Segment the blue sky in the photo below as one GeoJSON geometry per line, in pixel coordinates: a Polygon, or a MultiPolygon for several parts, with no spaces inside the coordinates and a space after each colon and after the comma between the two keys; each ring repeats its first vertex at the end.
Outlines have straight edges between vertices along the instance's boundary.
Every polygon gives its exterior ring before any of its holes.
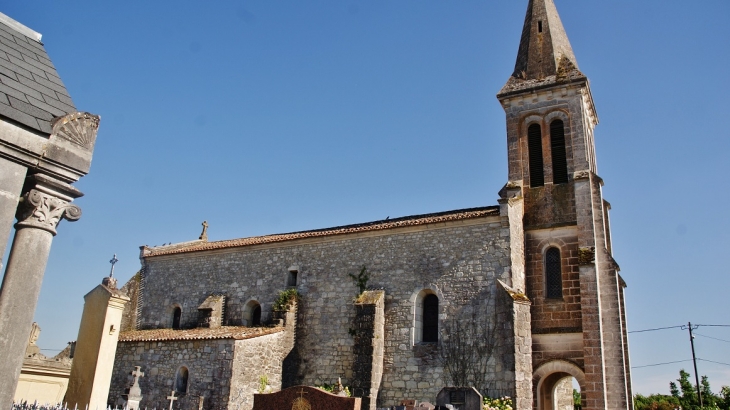
{"type": "MultiPolygon", "coordinates": [[[[506,181],[505,116],[495,96],[513,70],[527,1],[210,1],[129,1],[123,2],[27,0],[3,5],[1,11],[42,34],[46,48],[79,109],[103,116],[90,174],[76,184],[87,195],[77,201],[85,213],[77,223],[63,222],[55,239],[36,315],[42,330],[40,347],[59,350],[76,337],[85,294],[108,273],[111,254],[118,254],[117,274],[123,282],[139,270],[138,246],[197,239],[204,219],[210,224],[209,238],[216,240],[325,227],[414,214],[496,204],[498,191],[506,181]]],[[[610,2],[555,0],[582,71],[589,76],[600,120],[596,136],[599,175],[605,180],[604,195],[612,205],[613,249],[625,280],[630,331],[685,324],[728,324],[730,273],[724,256],[730,247],[728,128],[730,73],[730,1],[616,0],[610,2]]],[[[632,366],[691,359],[687,331],[672,329],[630,335],[632,366]]],[[[700,327],[695,341],[698,358],[730,364],[730,327],[700,327]]],[[[691,362],[633,369],[635,392],[666,392],[682,367],[691,372],[691,362]]],[[[730,383],[730,366],[701,360],[698,371],[709,376],[714,390],[730,383]]]]}

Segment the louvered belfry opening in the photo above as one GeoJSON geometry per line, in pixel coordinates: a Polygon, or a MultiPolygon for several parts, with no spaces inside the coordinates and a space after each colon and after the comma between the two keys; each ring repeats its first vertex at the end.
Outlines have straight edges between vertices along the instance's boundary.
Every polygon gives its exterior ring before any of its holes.
{"type": "Polygon", "coordinates": [[[547,298],[556,299],[562,298],[562,274],[560,252],[558,248],[551,248],[546,251],[545,260],[546,296],[547,298]]]}
{"type": "Polygon", "coordinates": [[[541,128],[539,124],[531,124],[528,129],[528,145],[529,165],[530,187],[539,187],[544,186],[543,155],[542,148],[542,139],[541,128]]]}
{"type": "Polygon", "coordinates": [[[554,184],[568,183],[568,174],[566,154],[565,139],[564,124],[562,120],[555,120],[550,124],[551,146],[552,159],[553,181],[554,184]]]}
{"type": "Polygon", "coordinates": [[[423,301],[423,315],[422,332],[423,330],[422,342],[429,343],[433,343],[438,342],[438,309],[439,301],[437,296],[433,294],[428,294],[423,301]]]}

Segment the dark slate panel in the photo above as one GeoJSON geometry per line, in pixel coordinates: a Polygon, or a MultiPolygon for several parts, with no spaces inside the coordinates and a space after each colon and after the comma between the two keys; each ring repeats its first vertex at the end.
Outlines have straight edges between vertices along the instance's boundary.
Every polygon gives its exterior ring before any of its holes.
{"type": "Polygon", "coordinates": [[[11,106],[16,109],[39,119],[49,120],[53,118],[52,114],[46,111],[40,109],[28,103],[19,100],[11,96],[10,95],[9,100],[11,106]]]}
{"type": "Polygon", "coordinates": [[[22,76],[18,76],[18,81],[23,84],[32,89],[47,95],[51,96],[55,96],[56,94],[54,90],[44,86],[44,85],[40,84],[36,81],[22,76]]]}
{"type": "Polygon", "coordinates": [[[4,75],[11,78],[12,79],[17,80],[17,78],[16,73],[5,67],[0,64],[0,75],[4,75]]]}
{"type": "Polygon", "coordinates": [[[75,105],[70,97],[62,94],[56,94],[56,95],[60,101],[67,104],[75,107],[75,105]]]}
{"type": "Polygon", "coordinates": [[[8,40],[4,38],[0,38],[0,42],[6,46],[11,48],[24,55],[29,56],[36,60],[38,59],[35,57],[36,53],[34,50],[30,49],[26,46],[19,44],[14,41],[8,40]]]}
{"type": "MultiPolygon", "coordinates": [[[[28,101],[34,106],[46,111],[50,113],[52,116],[57,117],[63,116],[67,114],[75,112],[75,110],[73,107],[65,106],[69,108],[65,110],[53,106],[42,101],[29,96],[27,96],[28,101]]],[[[63,104],[59,102],[57,105],[63,104]]]]}
{"type": "MultiPolygon", "coordinates": [[[[41,69],[29,64],[25,61],[10,54],[9,58],[10,62],[17,66],[18,66],[26,70],[45,77],[45,72],[41,69]]],[[[27,77],[31,79],[31,76],[27,77]]]]}
{"type": "Polygon", "coordinates": [[[34,129],[40,130],[40,126],[36,118],[32,116],[22,112],[8,105],[0,104],[0,115],[7,117],[20,123],[28,126],[34,129]]]}
{"type": "Polygon", "coordinates": [[[67,91],[63,85],[60,85],[50,81],[45,78],[42,78],[38,76],[34,75],[33,78],[35,81],[44,86],[64,95],[68,96],[68,92],[67,91]]]}
{"type": "Polygon", "coordinates": [[[53,117],[62,116],[76,111],[74,104],[56,70],[48,56],[42,43],[36,41],[6,25],[0,23],[0,115],[45,133],[52,133],[50,121],[53,117]]]}
{"type": "Polygon", "coordinates": [[[5,40],[5,42],[1,41],[4,39],[0,38],[0,49],[9,55],[14,56],[19,59],[22,59],[22,54],[18,51],[6,45],[5,43],[9,41],[5,40]]]}
{"type": "MultiPolygon", "coordinates": [[[[46,103],[63,111],[69,113],[76,112],[76,107],[72,104],[67,104],[56,99],[48,96],[43,95],[43,99],[46,103]]],[[[29,99],[33,97],[28,96],[29,99]]]]}
{"type": "Polygon", "coordinates": [[[19,91],[8,86],[4,84],[0,83],[0,92],[2,92],[8,95],[11,95],[21,100],[22,100],[33,97],[30,97],[21,91],[19,91]]]}
{"type": "Polygon", "coordinates": [[[24,85],[17,81],[15,81],[6,77],[0,77],[0,82],[13,89],[21,92],[26,95],[34,96],[36,98],[42,98],[41,93],[24,85]]]}
{"type": "MultiPolygon", "coordinates": [[[[26,77],[32,77],[32,73],[31,72],[24,69],[13,64],[8,60],[2,59],[3,55],[0,55],[0,67],[3,67],[16,73],[22,75],[26,77]]],[[[17,79],[17,77],[13,78],[17,79]]]]}

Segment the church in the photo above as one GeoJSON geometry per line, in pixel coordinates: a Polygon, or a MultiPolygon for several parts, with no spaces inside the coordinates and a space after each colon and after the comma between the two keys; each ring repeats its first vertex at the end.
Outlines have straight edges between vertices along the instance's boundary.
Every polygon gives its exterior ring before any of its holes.
{"type": "Polygon", "coordinates": [[[511,396],[517,409],[557,410],[572,406],[573,380],[580,386],[583,409],[633,409],[623,280],[612,254],[609,213],[610,205],[602,196],[603,180],[597,175],[594,129],[598,122],[588,78],[581,72],[553,0],[529,0],[514,71],[496,96],[506,113],[508,176],[496,205],[395,218],[323,229],[209,242],[204,228],[199,240],[140,249],[141,271],[119,291],[131,299],[124,309],[108,399],[112,406],[126,400],[135,368],[145,376],[135,379],[144,395],[139,407],[166,408],[171,391],[180,409],[252,409],[254,394],[299,385],[317,386],[336,383],[338,379],[370,410],[396,405],[406,398],[432,402],[444,386],[471,386],[491,397],[511,396]]]}

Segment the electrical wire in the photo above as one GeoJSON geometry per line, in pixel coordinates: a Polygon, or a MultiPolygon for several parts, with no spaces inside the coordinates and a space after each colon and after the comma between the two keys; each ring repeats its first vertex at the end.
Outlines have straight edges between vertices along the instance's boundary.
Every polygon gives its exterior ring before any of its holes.
{"type": "Polygon", "coordinates": [[[718,362],[704,359],[698,358],[697,359],[697,360],[707,362],[718,364],[729,366],[730,366],[730,364],[726,363],[718,362]]]}
{"type": "Polygon", "coordinates": [[[730,341],[728,340],[721,339],[705,335],[701,334],[695,332],[694,335],[699,336],[700,336],[711,339],[728,343],[730,343],[730,341]]]}
{"type": "Polygon", "coordinates": [[[696,326],[714,327],[730,327],[730,325],[726,325],[710,324],[697,324],[696,326]]]}
{"type": "Polygon", "coordinates": [[[678,325],[680,326],[675,326],[656,328],[649,329],[630,331],[626,333],[638,333],[654,331],[669,329],[678,328],[680,328],[684,325],[678,325]]]}
{"type": "Polygon", "coordinates": [[[675,361],[669,362],[652,364],[648,365],[636,366],[632,366],[633,369],[658,366],[672,364],[684,362],[692,361],[691,359],[687,359],[685,360],[675,361]]]}

